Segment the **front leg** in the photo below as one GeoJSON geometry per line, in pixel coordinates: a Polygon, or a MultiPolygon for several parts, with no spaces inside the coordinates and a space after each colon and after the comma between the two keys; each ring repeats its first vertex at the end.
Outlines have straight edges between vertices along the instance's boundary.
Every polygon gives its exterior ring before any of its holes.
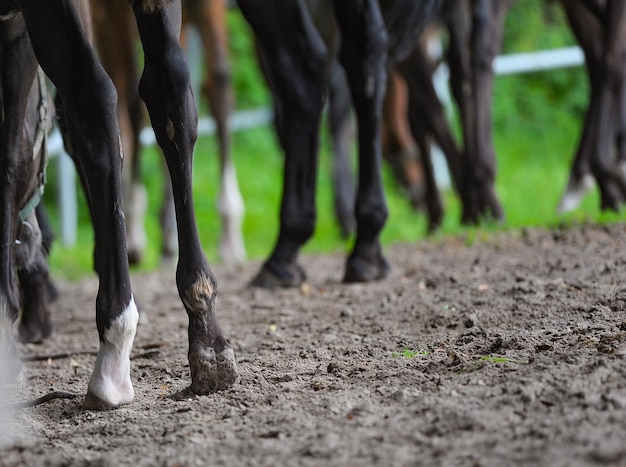
{"type": "Polygon", "coordinates": [[[215,278],[203,251],[199,238],[195,219],[192,192],[192,154],[197,135],[197,116],[193,99],[187,62],[178,41],[180,30],[180,1],[157,11],[145,11],[138,1],[133,6],[145,55],[145,66],[140,85],[140,94],[146,103],[157,140],[164,153],[170,174],[176,212],[179,246],[179,257],[176,278],[178,290],[189,317],[189,360],[192,380],[191,389],[196,393],[202,394],[231,387],[238,378],[234,353],[218,322],[215,310],[217,287],[215,278]]]}
{"type": "Polygon", "coordinates": [[[90,380],[85,404],[86,408],[103,409],[130,402],[135,397],[130,377],[130,353],[136,329],[138,314],[132,295],[127,258],[121,188],[122,154],[116,116],[116,94],[113,84],[104,71],[87,40],[78,16],[69,0],[19,0],[36,56],[45,72],[55,85],[63,101],[65,110],[64,121],[68,132],[69,144],[87,195],[95,236],[96,263],[99,279],[99,287],[96,303],[96,317],[100,342],[95,368],[90,380]]]}

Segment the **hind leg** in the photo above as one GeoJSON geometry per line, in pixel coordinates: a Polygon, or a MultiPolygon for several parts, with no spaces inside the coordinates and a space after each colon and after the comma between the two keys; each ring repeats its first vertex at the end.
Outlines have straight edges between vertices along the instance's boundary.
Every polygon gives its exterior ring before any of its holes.
{"type": "Polygon", "coordinates": [[[300,2],[258,2],[254,0],[240,0],[239,5],[242,12],[255,31],[265,70],[276,105],[276,125],[279,139],[285,154],[285,162],[279,236],[272,253],[252,284],[264,287],[286,287],[300,285],[305,279],[304,272],[296,261],[301,247],[312,235],[316,219],[315,196],[320,120],[324,101],[326,48],[300,2]]]}
{"type": "Polygon", "coordinates": [[[369,0],[349,2],[342,0],[334,0],[334,7],[343,37],[339,58],[346,71],[357,119],[358,133],[359,170],[355,212],[357,231],[355,244],[346,266],[344,282],[359,282],[379,279],[387,276],[389,265],[383,256],[379,237],[388,215],[383,189],[381,173],[381,110],[386,81],[387,37],[377,1],[369,0]]]}
{"type": "MultiPolygon", "coordinates": [[[[13,338],[12,326],[18,317],[19,305],[19,293],[16,287],[17,279],[15,275],[15,267],[26,266],[18,264],[17,256],[22,256],[15,251],[18,232],[18,213],[22,206],[17,206],[19,189],[25,187],[19,186],[20,182],[24,183],[20,176],[19,169],[24,167],[21,159],[26,156],[20,152],[22,147],[21,140],[25,119],[31,116],[26,113],[29,94],[36,75],[37,64],[27,37],[23,36],[3,46],[3,53],[0,59],[0,70],[2,70],[2,113],[5,117],[0,122],[0,172],[2,179],[0,186],[0,342],[0,380],[11,381],[21,378],[22,368],[17,356],[17,351],[13,338]]],[[[28,249],[22,257],[31,259],[30,250],[24,245],[28,249]]]]}
{"type": "Polygon", "coordinates": [[[178,42],[180,27],[180,4],[176,3],[160,11],[145,13],[134,3],[134,10],[145,55],[145,65],[140,84],[140,94],[146,103],[157,140],[163,151],[170,173],[176,213],[179,242],[179,256],[176,277],[177,287],[189,318],[189,360],[192,380],[191,389],[198,394],[231,387],[238,378],[234,354],[219,325],[215,311],[217,288],[216,280],[201,247],[194,215],[192,191],[192,154],[197,135],[197,116],[191,90],[189,72],[184,53],[178,42]]]}

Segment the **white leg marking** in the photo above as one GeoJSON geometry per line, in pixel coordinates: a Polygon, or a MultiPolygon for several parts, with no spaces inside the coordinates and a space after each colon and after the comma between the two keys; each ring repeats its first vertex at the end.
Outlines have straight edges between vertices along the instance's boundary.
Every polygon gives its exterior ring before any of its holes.
{"type": "Polygon", "coordinates": [[[101,342],[94,370],[90,379],[88,387],[91,394],[113,406],[131,402],[134,397],[134,391],[130,377],[130,354],[137,327],[138,313],[133,297],[127,307],[117,319],[111,323],[110,327],[105,331],[104,342],[101,342]]]}
{"type": "Polygon", "coordinates": [[[221,185],[221,192],[218,201],[218,207],[222,223],[222,235],[220,240],[219,251],[221,259],[224,263],[237,263],[246,260],[246,252],[242,232],[242,224],[245,208],[238,184],[235,167],[229,162],[224,168],[223,177],[221,185]]]}
{"type": "Polygon", "coordinates": [[[145,249],[147,242],[147,235],[145,231],[145,216],[147,209],[147,196],[145,186],[140,183],[133,183],[130,187],[130,192],[126,200],[125,211],[128,249],[141,254],[145,249]]]}
{"type": "Polygon", "coordinates": [[[558,210],[558,214],[564,214],[573,211],[579,206],[587,192],[594,188],[595,184],[595,180],[589,173],[583,176],[582,180],[575,180],[570,177],[567,188],[559,203],[558,210]]]}

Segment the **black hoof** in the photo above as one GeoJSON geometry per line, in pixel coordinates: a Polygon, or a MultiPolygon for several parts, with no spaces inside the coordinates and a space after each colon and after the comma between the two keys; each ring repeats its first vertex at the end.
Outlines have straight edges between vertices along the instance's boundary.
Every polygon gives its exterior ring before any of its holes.
{"type": "Polygon", "coordinates": [[[296,287],[300,286],[306,279],[306,275],[303,269],[297,264],[285,266],[267,261],[257,275],[252,281],[250,285],[252,286],[270,289],[296,287]]]}
{"type": "Polygon", "coordinates": [[[127,252],[128,261],[130,266],[135,266],[139,265],[142,261],[143,257],[143,252],[137,249],[133,249],[129,248],[127,252]]]}
{"type": "Polygon", "coordinates": [[[52,323],[46,323],[40,326],[30,325],[25,325],[24,326],[22,322],[18,328],[18,340],[22,343],[41,343],[45,339],[49,337],[54,332],[54,327],[52,323]]]}
{"type": "Polygon", "coordinates": [[[353,256],[348,260],[344,277],[343,282],[347,283],[368,282],[382,279],[388,275],[390,268],[390,266],[386,259],[381,255],[377,255],[373,260],[370,260],[360,257],[353,256]]]}
{"type": "Polygon", "coordinates": [[[218,391],[226,390],[234,385],[239,379],[234,352],[231,348],[226,348],[216,354],[214,349],[209,347],[201,350],[189,353],[189,361],[192,380],[191,389],[193,393],[200,395],[209,394],[218,391]]]}

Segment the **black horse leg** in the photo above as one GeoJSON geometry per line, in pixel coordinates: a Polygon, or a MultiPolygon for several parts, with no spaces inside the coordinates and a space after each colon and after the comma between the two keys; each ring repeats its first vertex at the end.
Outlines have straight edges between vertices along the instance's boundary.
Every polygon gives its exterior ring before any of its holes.
{"type": "Polygon", "coordinates": [[[388,40],[378,2],[373,0],[335,0],[333,4],[341,31],[342,42],[339,57],[347,75],[357,119],[358,131],[359,170],[355,214],[357,226],[357,232],[354,248],[347,262],[344,281],[349,282],[359,282],[379,279],[387,276],[389,265],[383,256],[379,237],[388,215],[381,175],[381,124],[382,102],[386,86],[386,65],[388,40]]]}
{"type": "Polygon", "coordinates": [[[179,257],[176,276],[177,287],[189,318],[189,360],[192,380],[191,389],[196,393],[205,393],[230,387],[238,378],[234,354],[218,323],[215,308],[217,286],[215,278],[202,249],[195,220],[192,193],[192,154],[197,135],[197,116],[191,90],[189,71],[184,53],[178,42],[181,24],[180,3],[176,3],[158,12],[145,12],[134,2],[134,10],[145,56],[145,63],[140,85],[140,94],[146,103],[157,140],[163,151],[170,172],[176,215],[179,243],[179,257]]]}
{"type": "Polygon", "coordinates": [[[37,65],[23,24],[23,34],[0,47],[0,69],[2,73],[1,91],[2,113],[5,117],[0,123],[0,174],[2,178],[0,185],[0,266],[0,377],[5,381],[15,380],[21,374],[21,365],[18,359],[12,333],[12,324],[18,318],[19,304],[19,292],[15,286],[17,282],[15,275],[16,264],[14,251],[18,228],[18,213],[20,209],[18,197],[18,190],[29,184],[31,180],[23,178],[31,176],[19,173],[25,167],[21,163],[21,140],[26,113],[28,95],[36,75],[37,65]]]}
{"type": "Polygon", "coordinates": [[[240,0],[239,5],[242,12],[255,31],[262,61],[276,104],[276,122],[279,139],[285,154],[285,162],[279,236],[273,251],[252,284],[264,287],[285,287],[298,285],[305,280],[304,272],[296,261],[300,248],[312,235],[316,219],[315,192],[320,121],[324,100],[326,70],[326,47],[312,23],[301,2],[240,0]]]}
{"type": "Polygon", "coordinates": [[[599,94],[600,117],[597,123],[597,131],[594,150],[590,165],[592,172],[598,183],[601,196],[601,208],[617,211],[621,202],[626,201],[626,181],[620,167],[617,157],[616,144],[624,75],[624,57],[626,37],[626,3],[618,0],[608,0],[606,7],[606,12],[604,24],[604,52],[600,66],[600,74],[606,78],[599,94]]]}
{"type": "Polygon", "coordinates": [[[121,175],[122,156],[116,116],[116,93],[113,85],[101,66],[87,40],[76,12],[68,0],[17,1],[24,15],[33,46],[40,64],[55,85],[64,103],[69,142],[85,187],[95,234],[95,253],[100,284],[96,304],[96,314],[100,343],[100,347],[84,406],[88,408],[103,409],[130,402],[135,395],[130,378],[130,354],[137,324],[138,314],[131,290],[126,251],[124,220],[121,193],[121,175]]]}

